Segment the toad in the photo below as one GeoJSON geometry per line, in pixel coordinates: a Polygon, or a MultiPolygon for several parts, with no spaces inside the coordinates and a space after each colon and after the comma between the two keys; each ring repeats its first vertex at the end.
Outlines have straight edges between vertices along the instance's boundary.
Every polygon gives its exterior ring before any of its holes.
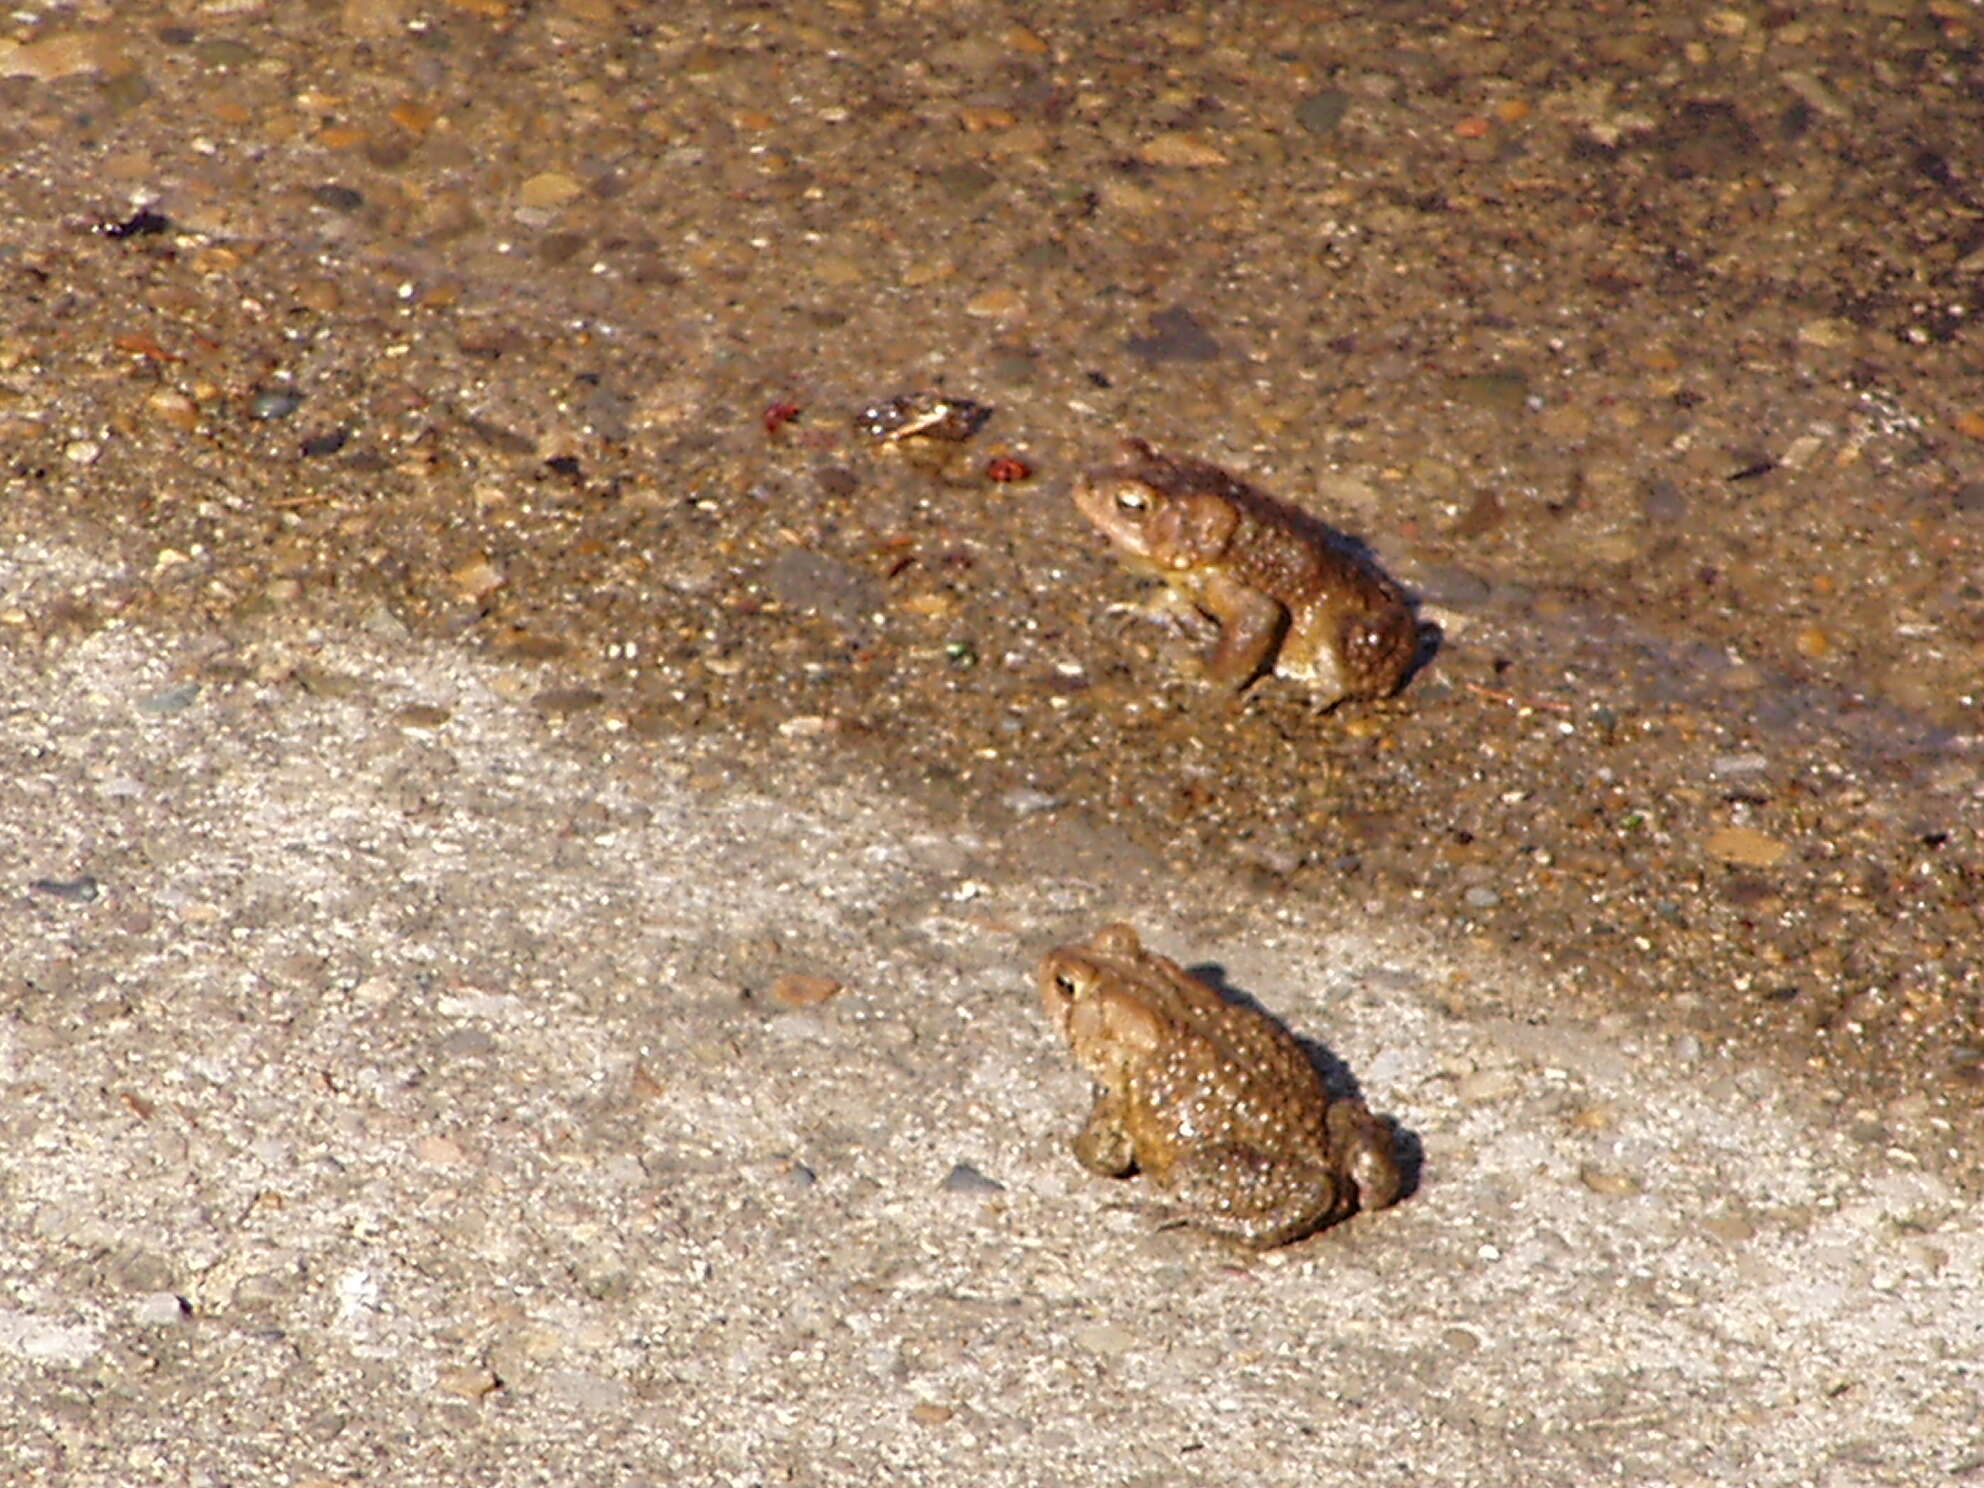
{"type": "Polygon", "coordinates": [[[1283,504],[1210,463],[1159,454],[1141,439],[1124,440],[1118,464],[1091,471],[1074,485],[1075,505],[1133,567],[1158,573],[1182,599],[1217,622],[1220,634],[1204,665],[1212,682],[1237,692],[1267,668],[1308,685],[1321,709],[1349,698],[1378,698],[1396,692],[1413,664],[1418,646],[1418,627],[1400,589],[1344,536],[1297,508],[1283,504]]]}
{"type": "Polygon", "coordinates": [[[1309,1235],[1358,1208],[1375,1209],[1394,1203],[1402,1188],[1391,1128],[1357,1099],[1331,1100],[1313,1062],[1291,1035],[1267,1015],[1224,999],[1212,986],[1143,946],[1133,928],[1119,924],[1103,928],[1086,943],[1053,949],[1039,963],[1038,986],[1047,1015],[1096,1084],[1092,1108],[1072,1150],[1088,1170],[1111,1178],[1140,1173],[1166,1189],[1192,1224],[1259,1249],[1309,1235]]]}

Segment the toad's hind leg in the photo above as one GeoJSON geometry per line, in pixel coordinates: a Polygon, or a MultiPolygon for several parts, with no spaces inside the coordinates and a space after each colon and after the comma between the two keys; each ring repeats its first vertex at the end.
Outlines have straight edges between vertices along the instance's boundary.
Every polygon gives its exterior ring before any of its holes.
{"type": "Polygon", "coordinates": [[[1171,1195],[1193,1225],[1261,1249],[1282,1244],[1320,1228],[1347,1213],[1353,1201],[1351,1191],[1322,1163],[1267,1155],[1256,1148],[1240,1143],[1217,1143],[1196,1149],[1173,1164],[1169,1174],[1171,1195]]]}

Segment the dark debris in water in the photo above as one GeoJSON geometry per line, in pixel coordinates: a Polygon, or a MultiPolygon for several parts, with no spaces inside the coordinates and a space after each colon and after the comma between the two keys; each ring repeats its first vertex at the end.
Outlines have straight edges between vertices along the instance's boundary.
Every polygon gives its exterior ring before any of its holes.
{"type": "Polygon", "coordinates": [[[972,438],[996,411],[990,405],[931,391],[899,395],[861,409],[854,417],[855,428],[868,437],[890,443],[917,437],[958,443],[972,438]]]}
{"type": "Polygon", "coordinates": [[[158,235],[168,231],[171,226],[170,218],[145,207],[123,221],[100,224],[96,230],[101,236],[115,240],[158,235]]]}

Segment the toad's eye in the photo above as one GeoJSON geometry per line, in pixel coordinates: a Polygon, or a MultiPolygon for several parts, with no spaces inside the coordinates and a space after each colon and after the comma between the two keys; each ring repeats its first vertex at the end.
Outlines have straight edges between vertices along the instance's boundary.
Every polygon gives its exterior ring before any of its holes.
{"type": "Polygon", "coordinates": [[[1118,507],[1123,510],[1133,512],[1141,512],[1148,509],[1149,499],[1145,491],[1137,487],[1123,487],[1117,492],[1115,500],[1118,507]]]}

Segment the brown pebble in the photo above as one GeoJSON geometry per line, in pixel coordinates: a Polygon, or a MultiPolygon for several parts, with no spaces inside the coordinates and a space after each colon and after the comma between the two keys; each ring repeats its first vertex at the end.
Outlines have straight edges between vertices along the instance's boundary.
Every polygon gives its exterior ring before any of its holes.
{"type": "Polygon", "coordinates": [[[958,120],[967,133],[979,133],[1010,128],[1017,122],[1016,117],[1010,110],[998,107],[965,105],[959,108],[958,120]]]}
{"type": "Polygon", "coordinates": [[[1218,150],[1198,137],[1184,132],[1162,134],[1138,148],[1137,157],[1147,165],[1188,168],[1206,168],[1229,164],[1227,157],[1218,150]]]}
{"type": "Polygon", "coordinates": [[[395,105],[389,112],[388,118],[400,128],[417,135],[424,135],[432,129],[439,116],[438,111],[431,106],[408,98],[395,105]]]}
{"type": "Polygon", "coordinates": [[[450,583],[467,599],[481,599],[505,584],[503,572],[486,558],[478,557],[448,575],[450,583]]]}
{"type": "Polygon", "coordinates": [[[0,42],[0,77],[20,76],[46,82],[82,73],[120,71],[129,66],[108,32],[74,31],[51,35],[30,43],[0,42]]]}
{"type": "Polygon", "coordinates": [[[582,192],[583,186],[576,178],[562,172],[548,171],[534,176],[523,182],[518,190],[518,200],[524,207],[547,208],[561,206],[582,192]]]}
{"type": "Polygon", "coordinates": [[[416,1146],[416,1156],[423,1162],[438,1165],[454,1165],[464,1161],[465,1155],[461,1147],[449,1137],[430,1135],[420,1139],[416,1146]]]}
{"type": "Polygon", "coordinates": [[[1009,288],[998,288],[985,291],[966,302],[963,312],[977,318],[1010,318],[1024,313],[1026,303],[1023,297],[1016,291],[1009,288]]]}
{"type": "Polygon", "coordinates": [[[198,409],[192,399],[174,389],[161,389],[148,396],[147,407],[150,414],[157,421],[178,429],[189,432],[198,426],[199,418],[198,409]]]}
{"type": "Polygon", "coordinates": [[[1581,1168],[1579,1174],[1580,1182],[1593,1191],[1607,1196],[1622,1197],[1636,1195],[1644,1191],[1644,1183],[1632,1175],[1587,1165],[1581,1168]]]}
{"type": "Polygon", "coordinates": [[[933,1402],[920,1402],[911,1409],[911,1417],[917,1424],[927,1426],[942,1425],[951,1420],[955,1413],[954,1408],[933,1402]]]}
{"type": "Polygon", "coordinates": [[[831,978],[818,975],[791,973],[779,976],[770,986],[769,995],[773,1000],[787,1006],[804,1007],[819,1005],[831,999],[842,990],[842,984],[831,978]]]}
{"type": "Polygon", "coordinates": [[[322,313],[334,312],[341,307],[343,300],[342,291],[334,280],[327,278],[314,278],[299,282],[292,293],[298,307],[322,313]]]}
{"type": "Polygon", "coordinates": [[[460,1367],[441,1371],[436,1377],[435,1386],[440,1393],[471,1401],[480,1400],[501,1388],[501,1381],[487,1369],[478,1367],[460,1367]]]}
{"type": "Polygon", "coordinates": [[[1744,1243],[1756,1235],[1756,1226],[1748,1220],[1738,1215],[1710,1216],[1701,1222],[1703,1228],[1727,1244],[1736,1245],[1744,1243]]]}
{"type": "Polygon", "coordinates": [[[1730,826],[1719,829],[1708,837],[1705,847],[1710,855],[1727,862],[1753,867],[1771,867],[1783,860],[1790,850],[1788,845],[1752,828],[1741,826],[1730,826]]]}

